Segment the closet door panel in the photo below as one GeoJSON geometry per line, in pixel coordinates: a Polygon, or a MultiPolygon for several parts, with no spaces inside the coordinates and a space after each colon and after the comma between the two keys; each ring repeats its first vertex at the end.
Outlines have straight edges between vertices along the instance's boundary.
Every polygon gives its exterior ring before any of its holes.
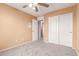
{"type": "Polygon", "coordinates": [[[58,44],[58,16],[53,16],[55,17],[50,17],[49,20],[48,24],[49,22],[49,30],[48,28],[49,32],[48,30],[49,34],[48,33],[49,36],[48,41],[52,43],[58,44]]]}
{"type": "Polygon", "coordinates": [[[59,28],[60,35],[58,36],[60,37],[59,40],[61,45],[63,45],[67,46],[72,47],[72,13],[67,14],[61,15],[60,15],[59,28]]]}

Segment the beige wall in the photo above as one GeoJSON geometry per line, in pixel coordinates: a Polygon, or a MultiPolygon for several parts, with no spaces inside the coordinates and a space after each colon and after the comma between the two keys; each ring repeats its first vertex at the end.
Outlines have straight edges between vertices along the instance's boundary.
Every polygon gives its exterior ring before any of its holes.
{"type": "Polygon", "coordinates": [[[45,27],[44,32],[44,41],[46,42],[48,39],[48,17],[58,15],[68,13],[73,13],[73,48],[76,48],[77,45],[76,44],[77,39],[76,35],[77,37],[76,33],[77,35],[76,28],[77,30],[76,26],[77,28],[76,23],[76,16],[75,18],[76,14],[75,11],[76,13],[76,4],[75,6],[62,9],[58,10],[57,11],[46,14],[45,16],[44,29],[45,27]]]}
{"type": "Polygon", "coordinates": [[[79,4],[77,4],[76,9],[76,13],[77,25],[77,48],[79,51],[79,4]]]}
{"type": "Polygon", "coordinates": [[[24,42],[27,42],[32,40],[32,28],[29,28],[29,22],[31,26],[32,19],[36,17],[33,17],[33,16],[23,13],[25,12],[22,12],[16,9],[4,4],[0,4],[0,50],[6,48],[12,47],[12,46],[20,44],[24,42]]]}

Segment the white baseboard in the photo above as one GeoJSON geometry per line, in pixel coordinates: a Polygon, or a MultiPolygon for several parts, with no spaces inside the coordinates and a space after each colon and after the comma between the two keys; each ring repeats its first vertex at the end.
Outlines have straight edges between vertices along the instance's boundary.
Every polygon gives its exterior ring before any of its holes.
{"type": "Polygon", "coordinates": [[[28,42],[24,42],[13,46],[0,50],[0,52],[6,51],[10,49],[15,48],[21,46],[25,44],[31,43],[33,41],[26,41],[28,42]]]}

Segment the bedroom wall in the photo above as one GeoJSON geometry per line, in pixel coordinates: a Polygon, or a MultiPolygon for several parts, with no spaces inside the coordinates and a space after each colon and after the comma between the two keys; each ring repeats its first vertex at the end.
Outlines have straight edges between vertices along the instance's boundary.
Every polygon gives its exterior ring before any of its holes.
{"type": "Polygon", "coordinates": [[[44,41],[47,42],[48,40],[48,17],[58,15],[68,13],[73,13],[73,48],[76,48],[77,47],[76,42],[77,44],[77,33],[76,28],[77,30],[76,22],[76,18],[75,14],[76,10],[76,5],[71,7],[61,9],[47,14],[45,15],[44,28],[44,41]]]}
{"type": "Polygon", "coordinates": [[[20,11],[5,4],[0,4],[0,50],[3,49],[11,47],[22,43],[26,42],[26,43],[30,41],[31,43],[32,39],[32,28],[30,27],[31,25],[32,19],[36,18],[35,19],[37,18],[35,17],[20,11]]]}
{"type": "Polygon", "coordinates": [[[77,48],[79,52],[79,4],[77,4],[76,9],[76,13],[77,25],[77,48]]]}

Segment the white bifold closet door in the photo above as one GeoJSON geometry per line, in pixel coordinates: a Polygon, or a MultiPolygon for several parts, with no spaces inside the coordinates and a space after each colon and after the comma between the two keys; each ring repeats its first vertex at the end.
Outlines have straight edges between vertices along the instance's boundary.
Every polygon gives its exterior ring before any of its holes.
{"type": "Polygon", "coordinates": [[[72,23],[73,18],[72,20],[73,16],[72,18],[72,13],[67,13],[69,14],[64,14],[59,16],[59,42],[62,46],[63,45],[67,46],[72,47],[72,25],[73,21],[72,23]]]}
{"type": "Polygon", "coordinates": [[[73,21],[72,23],[73,18],[72,20],[73,16],[72,18],[72,13],[67,13],[69,14],[64,14],[56,16],[50,17],[49,16],[48,27],[49,27],[48,30],[48,42],[49,42],[62,45],[72,47],[72,25],[73,21]]]}
{"type": "Polygon", "coordinates": [[[49,42],[50,42],[58,44],[58,16],[53,16],[55,17],[49,17],[49,23],[48,21],[49,25],[48,27],[49,27],[48,31],[49,29],[48,33],[49,31],[48,35],[49,33],[49,38],[48,36],[49,42]]]}

